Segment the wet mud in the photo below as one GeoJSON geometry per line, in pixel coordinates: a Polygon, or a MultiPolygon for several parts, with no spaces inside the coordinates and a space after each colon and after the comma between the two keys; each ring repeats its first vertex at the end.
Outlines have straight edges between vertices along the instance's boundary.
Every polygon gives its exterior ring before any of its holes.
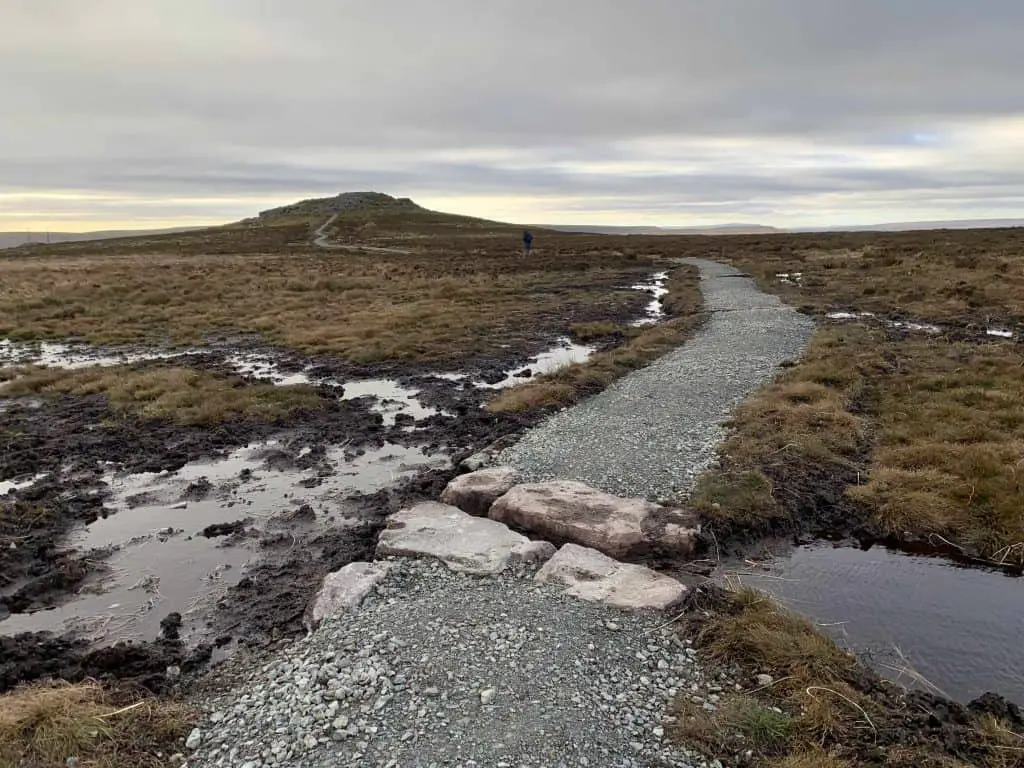
{"type": "Polygon", "coordinates": [[[535,348],[510,348],[504,356],[475,360],[463,372],[439,372],[424,366],[357,366],[249,345],[178,352],[91,350],[70,345],[35,346],[31,354],[7,344],[5,362],[45,363],[65,366],[133,364],[189,366],[274,384],[310,384],[322,394],[324,407],[270,423],[238,419],[205,428],[114,414],[103,396],[0,399],[0,427],[5,447],[0,453],[0,596],[1,688],[53,675],[69,680],[116,677],[152,690],[164,690],[185,674],[242,648],[267,649],[303,631],[303,610],[325,574],[355,560],[370,559],[385,516],[416,500],[436,499],[463,457],[497,442],[507,441],[546,414],[490,414],[482,407],[498,387],[523,380],[522,368],[532,366],[538,373],[586,358],[594,349],[556,338],[535,348]]]}

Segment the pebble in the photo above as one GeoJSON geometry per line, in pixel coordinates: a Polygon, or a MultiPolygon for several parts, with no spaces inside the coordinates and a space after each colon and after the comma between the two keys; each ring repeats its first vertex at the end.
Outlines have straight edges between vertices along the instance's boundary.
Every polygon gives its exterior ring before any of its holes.
{"type": "Polygon", "coordinates": [[[358,612],[326,621],[312,634],[295,640],[259,665],[242,659],[227,662],[218,675],[224,689],[195,703],[210,715],[188,738],[189,768],[284,768],[342,766],[473,766],[638,768],[655,764],[669,768],[709,768],[708,759],[663,737],[669,702],[676,691],[696,690],[706,697],[722,682],[693,662],[661,616],[629,614],[569,598],[556,588],[534,583],[528,567],[487,579],[456,574],[436,562],[401,559],[358,612]],[[622,631],[608,633],[609,621],[622,631]]]}
{"type": "Polygon", "coordinates": [[[193,751],[198,749],[202,742],[202,731],[198,728],[193,728],[186,740],[185,744],[186,748],[193,751]]]}

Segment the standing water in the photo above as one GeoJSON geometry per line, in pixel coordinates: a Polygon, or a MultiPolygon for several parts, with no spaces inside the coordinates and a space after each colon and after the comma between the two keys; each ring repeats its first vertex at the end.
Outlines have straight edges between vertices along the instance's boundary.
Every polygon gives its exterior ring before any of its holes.
{"type": "Polygon", "coordinates": [[[867,549],[815,545],[798,548],[762,569],[745,570],[737,574],[744,585],[766,591],[787,607],[809,617],[885,677],[910,685],[928,687],[963,703],[990,691],[1024,703],[1024,580],[999,571],[965,567],[942,558],[911,555],[881,547],[867,549]]]}

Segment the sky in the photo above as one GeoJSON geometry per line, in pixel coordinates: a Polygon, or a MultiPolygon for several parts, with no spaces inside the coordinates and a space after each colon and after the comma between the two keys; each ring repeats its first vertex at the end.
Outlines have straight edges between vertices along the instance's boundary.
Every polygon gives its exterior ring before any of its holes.
{"type": "Polygon", "coordinates": [[[222,223],[305,197],[368,189],[408,197],[430,208],[525,223],[692,226],[742,222],[799,227],[923,220],[1024,217],[1024,2],[1013,0],[442,0],[0,0],[0,230],[76,230],[222,223]]]}

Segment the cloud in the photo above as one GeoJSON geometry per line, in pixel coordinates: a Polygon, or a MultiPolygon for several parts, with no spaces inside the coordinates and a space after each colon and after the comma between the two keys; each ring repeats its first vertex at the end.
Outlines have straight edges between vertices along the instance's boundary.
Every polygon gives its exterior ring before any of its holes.
{"type": "Polygon", "coordinates": [[[624,223],[642,216],[668,224],[765,216],[767,223],[853,223],[882,218],[1000,215],[1024,198],[1024,91],[1018,85],[1024,66],[1024,6],[1015,0],[984,0],[971,4],[941,0],[717,0],[636,0],[489,1],[217,0],[6,0],[0,11],[0,103],[4,110],[0,142],[0,223],[74,215],[80,220],[126,223],[167,203],[167,224],[204,211],[209,221],[298,196],[370,188],[468,208],[473,213],[551,221],[564,214],[624,223]]]}

